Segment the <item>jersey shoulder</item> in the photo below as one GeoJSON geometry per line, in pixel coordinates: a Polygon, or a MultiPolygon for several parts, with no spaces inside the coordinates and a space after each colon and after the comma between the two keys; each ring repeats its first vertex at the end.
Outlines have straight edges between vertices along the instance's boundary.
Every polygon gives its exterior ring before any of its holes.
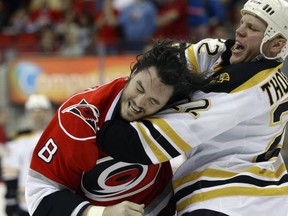
{"type": "MultiPolygon", "coordinates": [[[[191,44],[186,51],[185,55],[187,60],[188,66],[190,66],[191,70],[195,71],[199,73],[213,73],[219,69],[225,60],[225,59],[222,58],[223,53],[227,50],[226,41],[227,40],[219,39],[214,39],[208,38],[202,40],[195,44],[191,44]]],[[[229,56],[226,57],[229,58],[229,56]]]]}

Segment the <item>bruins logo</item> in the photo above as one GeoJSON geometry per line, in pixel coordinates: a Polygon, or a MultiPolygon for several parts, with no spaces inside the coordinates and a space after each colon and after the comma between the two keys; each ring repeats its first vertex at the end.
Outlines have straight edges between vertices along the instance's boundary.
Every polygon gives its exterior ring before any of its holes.
{"type": "Polygon", "coordinates": [[[230,81],[230,75],[227,73],[223,73],[219,75],[216,80],[217,83],[222,83],[226,81],[230,81]]]}

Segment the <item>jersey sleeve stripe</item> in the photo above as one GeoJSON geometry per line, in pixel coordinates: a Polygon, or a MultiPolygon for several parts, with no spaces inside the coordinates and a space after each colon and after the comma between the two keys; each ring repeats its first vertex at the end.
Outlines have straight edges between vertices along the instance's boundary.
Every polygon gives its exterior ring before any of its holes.
{"type": "MultiPolygon", "coordinates": [[[[136,125],[138,130],[137,130],[142,136],[145,142],[149,148],[156,157],[158,161],[158,162],[162,162],[167,161],[170,159],[165,155],[163,150],[161,150],[155,141],[156,140],[150,139],[152,138],[145,130],[145,129],[140,123],[136,122],[135,123],[136,125]]],[[[144,145],[144,149],[147,149],[145,147],[144,145]]],[[[152,158],[150,159],[154,162],[152,158]]]]}
{"type": "Polygon", "coordinates": [[[159,130],[163,137],[164,136],[168,138],[171,145],[174,145],[174,149],[180,149],[178,150],[180,154],[181,154],[188,151],[192,149],[192,147],[180,137],[174,129],[164,120],[160,118],[149,118],[149,119],[154,125],[158,127],[157,130],[159,130]]]}
{"type": "Polygon", "coordinates": [[[153,125],[150,121],[144,120],[143,123],[147,128],[149,131],[151,135],[157,142],[170,156],[174,158],[175,157],[181,154],[176,150],[169,142],[166,138],[159,133],[158,129],[153,127],[153,125]]]}
{"type": "MultiPolygon", "coordinates": [[[[181,212],[184,208],[192,203],[202,202],[207,200],[216,198],[220,197],[239,196],[247,196],[254,197],[256,193],[258,197],[259,196],[275,196],[276,193],[278,197],[281,193],[281,195],[288,195],[288,186],[283,186],[280,191],[280,187],[274,188],[273,187],[267,188],[256,187],[236,186],[230,186],[232,187],[227,187],[213,190],[211,191],[203,192],[199,194],[196,194],[189,198],[184,200],[177,204],[177,210],[181,212]]],[[[186,193],[192,194],[191,191],[186,193]]]]}
{"type": "Polygon", "coordinates": [[[239,196],[244,195],[252,197],[256,194],[259,196],[272,196],[276,195],[279,196],[279,188],[281,188],[280,195],[288,195],[287,187],[288,187],[286,183],[288,176],[285,171],[285,166],[282,162],[277,171],[263,169],[259,167],[255,166],[241,172],[246,174],[239,175],[237,172],[230,172],[214,169],[207,169],[202,172],[195,173],[192,175],[182,178],[182,182],[178,181],[173,181],[173,186],[175,189],[175,197],[176,201],[182,200],[177,210],[180,210],[189,204],[216,198],[230,196],[239,196]],[[201,174],[202,180],[195,183],[194,179],[197,179],[201,174]],[[201,196],[194,192],[201,190],[201,196]],[[194,194],[191,198],[190,194],[194,194]],[[249,192],[245,191],[249,189],[249,192]]]}
{"type": "MultiPolygon", "coordinates": [[[[201,172],[196,172],[192,175],[187,175],[184,177],[180,179],[172,181],[175,188],[182,187],[180,186],[189,182],[192,182],[199,178],[199,176],[203,176],[211,178],[224,179],[233,178],[239,174],[238,172],[232,172],[209,168],[201,172]]],[[[246,173],[251,175],[262,179],[280,179],[285,172],[286,168],[284,163],[282,163],[276,171],[272,170],[263,169],[257,166],[253,166],[241,172],[246,173]]]]}

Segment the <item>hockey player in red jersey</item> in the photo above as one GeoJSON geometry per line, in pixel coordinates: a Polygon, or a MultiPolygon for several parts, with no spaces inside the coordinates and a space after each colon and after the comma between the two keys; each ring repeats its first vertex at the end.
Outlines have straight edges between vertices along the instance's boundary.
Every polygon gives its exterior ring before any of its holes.
{"type": "Polygon", "coordinates": [[[34,151],[26,186],[26,197],[29,213],[34,216],[69,215],[89,216],[96,215],[118,216],[125,215],[174,215],[174,206],[171,202],[172,193],[171,180],[172,174],[169,162],[157,165],[149,165],[131,164],[118,161],[101,152],[96,144],[97,131],[104,121],[114,118],[119,118],[130,121],[139,119],[145,116],[150,115],[158,111],[175,100],[186,97],[190,91],[201,89],[207,81],[198,75],[194,75],[190,72],[184,59],[180,55],[188,47],[182,46],[175,46],[173,41],[156,42],[154,47],[146,53],[137,57],[137,61],[131,69],[130,77],[116,79],[104,85],[88,89],[72,96],[62,104],[41,137],[34,151]]]}

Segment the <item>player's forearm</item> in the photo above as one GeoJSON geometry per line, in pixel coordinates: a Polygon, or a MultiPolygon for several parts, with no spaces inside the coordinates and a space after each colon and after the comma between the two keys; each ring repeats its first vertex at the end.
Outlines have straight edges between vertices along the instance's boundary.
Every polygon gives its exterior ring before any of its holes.
{"type": "Polygon", "coordinates": [[[128,216],[126,215],[135,216],[133,215],[142,216],[144,215],[144,204],[139,204],[132,202],[128,201],[124,201],[115,205],[105,207],[97,206],[93,206],[91,205],[87,207],[81,216],[116,216],[114,215],[121,216],[128,216]]]}
{"type": "Polygon", "coordinates": [[[55,215],[66,215],[81,216],[82,214],[90,203],[86,201],[80,196],[79,196],[68,190],[62,190],[51,194],[43,198],[37,207],[33,214],[33,216],[55,215]]]}
{"type": "Polygon", "coordinates": [[[103,216],[103,214],[105,207],[99,206],[93,206],[91,205],[87,207],[84,211],[82,215],[83,216],[103,216]]]}
{"type": "Polygon", "coordinates": [[[101,126],[100,131],[97,132],[97,140],[96,142],[100,149],[102,149],[106,153],[114,158],[125,162],[147,164],[152,164],[150,159],[144,150],[141,142],[137,132],[131,125],[129,122],[123,120],[115,119],[113,120],[107,121],[101,126]]]}

